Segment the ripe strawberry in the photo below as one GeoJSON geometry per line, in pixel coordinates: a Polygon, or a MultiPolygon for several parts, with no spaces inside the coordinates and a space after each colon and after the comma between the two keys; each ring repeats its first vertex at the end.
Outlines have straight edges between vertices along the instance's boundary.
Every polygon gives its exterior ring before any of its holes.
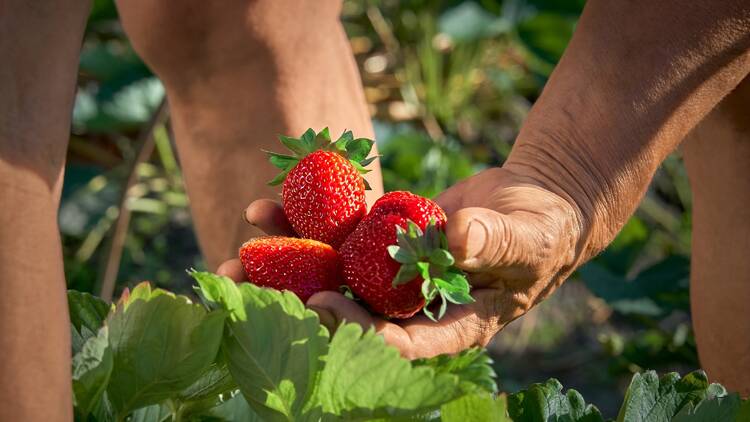
{"type": "Polygon", "coordinates": [[[347,239],[340,249],[345,284],[375,312],[394,318],[409,318],[422,309],[427,316],[435,320],[433,313],[426,307],[439,295],[442,301],[437,318],[442,318],[448,302],[459,304],[474,302],[469,293],[469,284],[461,271],[453,267],[454,259],[445,248],[447,242],[442,231],[446,222],[445,213],[435,202],[408,192],[389,192],[377,201],[368,215],[347,239]]]}
{"type": "Polygon", "coordinates": [[[370,188],[361,175],[369,171],[364,168],[377,157],[367,158],[374,141],[364,138],[354,139],[351,131],[345,131],[337,141],[332,142],[327,128],[316,135],[312,128],[305,132],[300,139],[281,136],[280,141],[294,153],[292,156],[268,152],[271,163],[283,170],[281,173],[268,184],[277,185],[283,182],[282,193],[282,203],[285,214],[294,229],[301,237],[318,240],[337,248],[356,227],[359,222],[366,214],[365,190],[370,188]]]}
{"type": "Polygon", "coordinates": [[[337,290],[341,283],[340,276],[340,263],[338,254],[331,246],[314,240],[274,236],[254,238],[244,244],[239,251],[239,256],[249,280],[253,283],[260,286],[292,291],[304,302],[315,293],[324,290],[337,290]]]}

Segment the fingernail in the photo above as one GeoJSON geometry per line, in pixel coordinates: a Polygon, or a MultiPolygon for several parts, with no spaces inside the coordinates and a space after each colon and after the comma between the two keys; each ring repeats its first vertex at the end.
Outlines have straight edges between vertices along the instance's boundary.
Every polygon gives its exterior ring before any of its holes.
{"type": "Polygon", "coordinates": [[[465,260],[469,260],[474,258],[481,254],[485,246],[487,233],[486,228],[482,222],[473,218],[469,223],[469,226],[467,230],[466,249],[466,255],[465,260]]]}
{"type": "Polygon", "coordinates": [[[328,310],[314,305],[308,305],[308,308],[312,310],[317,313],[321,324],[327,327],[330,333],[334,332],[338,325],[337,320],[334,314],[328,310]]]}

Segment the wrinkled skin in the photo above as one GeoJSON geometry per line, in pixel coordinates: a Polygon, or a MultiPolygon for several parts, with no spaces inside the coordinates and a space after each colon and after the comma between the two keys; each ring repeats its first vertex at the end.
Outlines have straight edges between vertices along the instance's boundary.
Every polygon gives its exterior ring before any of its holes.
{"type": "MultiPolygon", "coordinates": [[[[721,7],[659,3],[655,10],[628,3],[602,1],[589,2],[567,51],[527,119],[504,168],[490,169],[451,187],[436,200],[448,213],[447,237],[458,266],[469,272],[476,304],[451,308],[444,319],[434,324],[421,315],[396,324],[373,316],[354,303],[335,293],[321,293],[312,297],[307,305],[319,312],[322,321],[333,328],[344,319],[374,327],[408,358],[455,352],[467,347],[486,344],[496,332],[550,294],[581,264],[599,252],[611,241],[638,204],[659,164],[717,104],[745,78],[750,68],[750,8],[740,2],[724,2],[721,7]],[[654,24],[650,17],[666,13],[675,17],[674,21],[654,24]],[[660,37],[670,24],[670,38],[660,37]],[[639,60],[632,60],[632,51],[640,51],[639,60]]],[[[252,203],[245,214],[248,220],[265,231],[279,231],[277,205],[263,200],[252,203]]],[[[719,380],[742,392],[749,388],[748,371],[736,370],[732,376],[723,371],[719,380]]],[[[227,261],[219,271],[236,277],[236,263],[227,261]]],[[[741,320],[734,333],[750,328],[750,320],[741,320]]],[[[727,353],[716,348],[709,352],[717,356],[727,353]]],[[[750,350],[746,341],[737,351],[750,350]]],[[[732,364],[750,365],[741,359],[732,364]]],[[[722,312],[713,307],[713,316],[722,312]]]]}
{"type": "MultiPolygon", "coordinates": [[[[453,186],[436,200],[448,215],[447,237],[458,266],[469,272],[476,303],[462,306],[451,306],[445,316],[436,324],[421,314],[403,322],[393,322],[371,315],[363,308],[338,293],[322,292],[313,296],[306,304],[320,313],[322,322],[334,329],[343,319],[374,327],[392,344],[397,346],[406,357],[413,358],[454,352],[473,345],[486,345],[495,333],[551,293],[573,267],[574,253],[579,231],[578,218],[572,206],[557,195],[532,185],[505,169],[490,169],[453,186]]],[[[287,225],[276,224],[283,214],[280,205],[269,200],[259,200],[250,205],[246,213],[248,220],[268,233],[294,235],[287,225]]],[[[235,259],[220,266],[219,273],[241,280],[245,276],[235,259]]]]}
{"type": "MultiPolygon", "coordinates": [[[[319,294],[308,301],[331,327],[344,318],[374,326],[407,357],[426,356],[486,343],[493,333],[552,291],[574,267],[605,247],[633,211],[660,161],[692,132],[685,151],[696,200],[692,297],[699,354],[710,377],[732,389],[750,395],[750,318],[745,317],[750,288],[746,257],[750,203],[748,196],[748,129],[739,122],[747,122],[748,96],[732,92],[749,71],[750,3],[744,0],[714,2],[589,0],[572,41],[527,119],[505,167],[487,171],[447,191],[439,201],[451,211],[448,232],[455,254],[466,254],[459,264],[472,271],[477,304],[455,309],[438,325],[419,317],[397,325],[373,318],[353,303],[336,294],[319,294]],[[480,227],[491,235],[486,248],[469,243],[469,229],[480,227]],[[720,112],[714,109],[726,96],[728,101],[720,112]],[[478,247],[479,258],[467,258],[478,247]],[[731,253],[717,254],[729,244],[731,253]]],[[[169,100],[173,129],[200,243],[211,269],[235,255],[240,244],[258,232],[235,217],[249,200],[277,195],[264,185],[274,171],[258,150],[275,148],[274,135],[330,126],[333,134],[348,128],[359,136],[372,137],[372,129],[356,67],[339,20],[340,2],[261,0],[224,2],[128,0],[119,3],[121,20],[137,52],[164,82],[169,100]]],[[[62,258],[56,223],[79,52],[90,1],[65,2],[5,0],[0,10],[0,198],[15,207],[0,207],[0,285],[6,294],[0,296],[0,373],[0,420],[72,420],[69,347],[62,258]]],[[[289,229],[276,204],[261,200],[248,209],[247,218],[269,234],[289,229]]],[[[382,192],[377,168],[370,175],[370,204],[382,192]]],[[[228,275],[233,271],[232,260],[221,267],[228,275]]]]}

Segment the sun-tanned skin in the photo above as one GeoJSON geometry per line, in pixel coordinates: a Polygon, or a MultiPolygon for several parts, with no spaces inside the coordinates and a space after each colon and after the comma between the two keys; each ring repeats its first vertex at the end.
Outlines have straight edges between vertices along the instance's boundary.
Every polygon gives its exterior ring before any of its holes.
{"type": "MultiPolygon", "coordinates": [[[[480,173],[450,188],[437,199],[450,215],[446,233],[459,266],[470,272],[476,304],[450,309],[446,318],[435,325],[422,316],[395,323],[369,315],[363,308],[335,293],[323,292],[307,301],[331,327],[343,319],[373,326],[408,358],[455,352],[470,346],[486,344],[498,330],[549,295],[582,263],[606,247],[635,209],[659,164],[750,72],[750,5],[740,0],[706,4],[671,1],[648,3],[595,0],[588,2],[569,47],[529,115],[505,166],[480,173]]],[[[691,177],[696,183],[696,201],[713,201],[713,205],[696,203],[696,229],[693,306],[696,311],[699,350],[709,376],[746,395],[750,390],[750,340],[750,318],[738,318],[741,305],[750,299],[750,273],[737,270],[747,267],[742,258],[748,230],[747,210],[749,206],[747,152],[747,128],[711,132],[697,130],[690,138],[699,138],[711,159],[699,164],[693,163],[691,144],[686,146],[691,177]],[[732,254],[720,253],[731,241],[738,245],[732,254]],[[712,260],[721,255],[722,268],[712,260]],[[731,166],[720,173],[716,168],[727,164],[731,166]]],[[[250,204],[247,218],[273,233],[281,229],[263,219],[281,218],[259,211],[263,202],[250,204]]],[[[723,103],[724,114],[734,113],[739,120],[750,99],[738,90],[735,101],[723,103]]],[[[227,262],[220,270],[233,277],[242,278],[235,261],[227,262]]],[[[703,126],[724,124],[727,120],[715,117],[703,126]]]]}
{"type": "MultiPolygon", "coordinates": [[[[636,206],[660,161],[710,113],[692,133],[684,150],[695,192],[693,282],[693,305],[701,361],[711,377],[744,394],[750,393],[750,318],[741,318],[749,294],[750,272],[743,253],[748,243],[748,131],[740,114],[750,102],[741,90],[713,109],[750,71],[750,5],[745,1],[702,2],[589,0],[571,44],[529,116],[506,166],[479,174],[449,189],[438,200],[449,213],[448,238],[461,266],[472,273],[477,303],[456,308],[437,326],[420,316],[397,325],[373,317],[355,304],[334,293],[317,294],[309,302],[330,326],[343,319],[373,325],[409,358],[456,351],[474,344],[484,344],[502,327],[550,294],[576,266],[606,246],[636,206]]],[[[138,52],[164,82],[200,241],[211,268],[235,255],[240,242],[258,231],[243,226],[235,214],[249,199],[278,196],[264,184],[273,172],[261,154],[251,152],[274,146],[276,133],[299,134],[308,127],[330,126],[333,134],[348,128],[363,136],[373,135],[358,76],[339,20],[340,2],[262,0],[225,2],[132,0],[119,4],[124,26],[138,52]]],[[[79,48],[89,4],[86,0],[69,2],[0,0],[0,187],[0,214],[0,352],[0,420],[48,421],[72,419],[69,344],[61,255],[56,220],[79,48]]],[[[279,206],[271,200],[258,200],[248,208],[246,218],[269,234],[289,231],[279,206]]],[[[238,279],[242,274],[234,261],[227,261],[220,270],[238,279]]],[[[378,172],[372,172],[373,198],[382,192],[378,172]]]]}

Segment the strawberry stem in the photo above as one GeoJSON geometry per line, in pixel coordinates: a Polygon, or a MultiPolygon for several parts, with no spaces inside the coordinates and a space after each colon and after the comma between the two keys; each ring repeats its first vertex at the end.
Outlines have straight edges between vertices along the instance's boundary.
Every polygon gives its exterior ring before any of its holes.
{"type": "MultiPolygon", "coordinates": [[[[293,155],[281,154],[269,151],[264,151],[269,157],[269,162],[282,171],[267,184],[274,186],[281,184],[294,166],[307,155],[317,151],[326,151],[335,152],[348,159],[361,175],[370,172],[365,168],[380,156],[368,157],[375,141],[365,138],[354,138],[353,133],[347,130],[335,141],[331,140],[329,129],[325,128],[316,134],[313,129],[308,129],[299,139],[280,135],[279,139],[283,145],[291,151],[293,155]]],[[[366,189],[370,189],[369,184],[365,181],[366,189]]]]}
{"type": "Polygon", "coordinates": [[[402,264],[392,283],[393,287],[408,283],[420,276],[423,280],[421,288],[422,294],[425,300],[423,311],[427,317],[434,321],[443,317],[447,309],[448,302],[456,304],[464,304],[474,302],[470,294],[470,286],[464,273],[454,266],[455,260],[447,249],[447,240],[433,218],[423,232],[412,220],[407,220],[407,229],[396,224],[397,245],[388,246],[388,252],[392,259],[402,264]],[[436,318],[428,306],[439,296],[442,301],[436,318]]]}

